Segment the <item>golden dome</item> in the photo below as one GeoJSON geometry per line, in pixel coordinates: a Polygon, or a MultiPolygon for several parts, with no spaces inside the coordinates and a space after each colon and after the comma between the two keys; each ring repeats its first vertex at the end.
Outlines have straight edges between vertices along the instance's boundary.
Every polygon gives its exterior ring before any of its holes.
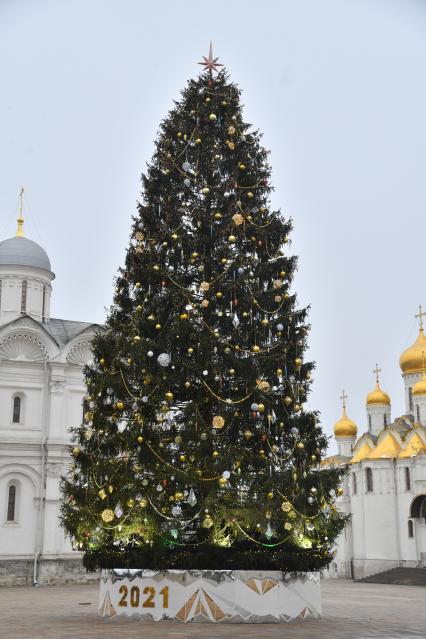
{"type": "Polygon", "coordinates": [[[379,382],[376,382],[375,388],[367,395],[366,404],[368,405],[383,404],[390,405],[391,403],[389,395],[380,388],[379,382]]]}
{"type": "Polygon", "coordinates": [[[336,438],[352,437],[356,437],[357,431],[357,425],[352,420],[347,417],[345,407],[343,407],[343,411],[342,416],[334,425],[334,433],[336,438]]]}
{"type": "Polygon", "coordinates": [[[418,382],[417,381],[414,385],[412,390],[412,394],[415,395],[422,395],[426,394],[426,374],[424,371],[422,377],[418,382]]]}
{"type": "Polygon", "coordinates": [[[400,367],[403,373],[418,373],[423,371],[423,354],[426,354],[426,339],[424,334],[423,325],[420,328],[418,337],[414,344],[403,352],[400,358],[400,367]]]}

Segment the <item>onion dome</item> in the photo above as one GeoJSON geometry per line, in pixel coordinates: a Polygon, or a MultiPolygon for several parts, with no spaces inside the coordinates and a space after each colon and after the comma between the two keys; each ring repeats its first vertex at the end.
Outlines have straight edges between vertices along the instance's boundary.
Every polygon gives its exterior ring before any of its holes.
{"type": "Polygon", "coordinates": [[[381,389],[380,384],[379,378],[379,374],[381,371],[376,363],[376,369],[373,371],[376,375],[376,383],[375,387],[367,396],[366,402],[367,406],[372,405],[390,405],[391,401],[389,395],[381,389]]]}
{"type": "Polygon", "coordinates": [[[409,348],[404,351],[400,357],[400,367],[403,373],[407,374],[410,373],[418,373],[423,371],[423,353],[426,353],[426,340],[423,327],[423,318],[425,314],[420,306],[419,314],[415,316],[419,319],[419,334],[416,341],[409,348]]]}
{"type": "Polygon", "coordinates": [[[0,266],[27,266],[45,270],[51,272],[51,266],[49,258],[46,252],[35,242],[24,237],[13,237],[0,242],[0,266]]]}
{"type": "Polygon", "coordinates": [[[357,425],[350,419],[348,417],[346,413],[346,405],[345,401],[347,396],[343,390],[342,398],[343,406],[342,417],[335,423],[334,428],[334,434],[336,438],[355,438],[357,434],[357,425]]]}
{"type": "Polygon", "coordinates": [[[424,371],[422,377],[414,386],[413,385],[412,392],[413,396],[426,395],[426,374],[424,371]]]}

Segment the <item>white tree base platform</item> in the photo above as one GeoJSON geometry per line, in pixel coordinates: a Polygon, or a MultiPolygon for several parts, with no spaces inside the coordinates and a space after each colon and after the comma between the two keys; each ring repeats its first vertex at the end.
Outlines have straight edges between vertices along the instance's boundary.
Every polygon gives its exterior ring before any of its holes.
{"type": "Polygon", "coordinates": [[[104,617],[123,616],[138,617],[142,620],[174,620],[184,622],[245,623],[284,623],[308,617],[318,618],[321,614],[320,572],[294,573],[284,573],[280,571],[180,570],[157,571],[145,570],[102,570],[100,585],[99,613],[104,617]]]}

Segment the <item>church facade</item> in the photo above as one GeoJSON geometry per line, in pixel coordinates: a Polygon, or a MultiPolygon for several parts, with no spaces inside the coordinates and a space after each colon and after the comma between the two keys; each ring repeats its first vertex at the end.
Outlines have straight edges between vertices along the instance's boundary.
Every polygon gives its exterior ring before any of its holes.
{"type": "Polygon", "coordinates": [[[334,427],[339,453],[324,460],[323,464],[345,465],[348,470],[343,486],[343,493],[338,500],[338,506],[346,513],[351,515],[350,522],[337,540],[335,560],[329,569],[329,575],[357,579],[400,566],[426,566],[426,341],[423,325],[424,314],[420,306],[419,320],[420,328],[417,340],[400,356],[400,362],[405,400],[405,414],[392,420],[390,396],[380,388],[379,371],[376,365],[376,386],[366,397],[366,412],[367,430],[357,439],[357,425],[346,415],[346,396],[343,392],[343,415],[334,427]]]}
{"type": "Polygon", "coordinates": [[[99,326],[89,323],[50,318],[50,305],[54,275],[46,252],[36,243],[23,236],[23,217],[19,216],[17,236],[0,242],[0,584],[25,584],[58,582],[85,579],[80,553],[74,551],[59,524],[60,504],[60,479],[70,462],[69,448],[70,440],[69,428],[81,423],[85,391],[83,368],[91,359],[91,341],[99,326]]]}

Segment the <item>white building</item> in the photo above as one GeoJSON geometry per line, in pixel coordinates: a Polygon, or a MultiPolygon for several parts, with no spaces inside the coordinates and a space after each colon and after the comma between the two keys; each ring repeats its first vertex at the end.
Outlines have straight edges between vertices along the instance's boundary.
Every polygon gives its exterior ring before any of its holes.
{"type": "Polygon", "coordinates": [[[338,576],[360,578],[400,566],[426,566],[426,371],[425,367],[426,343],[422,321],[424,316],[420,306],[420,328],[417,340],[400,356],[400,363],[404,388],[406,414],[391,421],[391,399],[380,387],[379,370],[376,366],[376,386],[366,397],[367,430],[357,440],[357,425],[346,416],[345,398],[343,393],[343,415],[333,428],[340,453],[324,460],[323,464],[347,465],[349,471],[344,482],[344,493],[339,499],[339,507],[351,516],[351,521],[338,539],[335,560],[329,571],[338,576]]]}
{"type": "Polygon", "coordinates": [[[60,478],[69,463],[69,427],[81,423],[84,392],[83,366],[91,360],[90,342],[98,326],[93,324],[50,318],[50,311],[53,275],[48,255],[39,245],[23,236],[23,218],[19,215],[17,236],[0,242],[0,584],[17,584],[82,579],[85,575],[79,553],[74,552],[59,523],[60,495],[59,486],[60,478]]]}

